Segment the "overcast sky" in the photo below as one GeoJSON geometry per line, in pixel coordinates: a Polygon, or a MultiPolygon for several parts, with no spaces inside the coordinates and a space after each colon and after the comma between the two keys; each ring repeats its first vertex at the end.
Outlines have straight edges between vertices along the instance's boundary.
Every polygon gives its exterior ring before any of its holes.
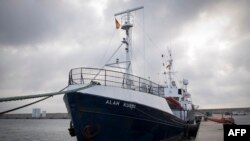
{"type": "MultiPolygon", "coordinates": [[[[136,75],[148,77],[156,82],[160,82],[162,70],[162,63],[161,54],[167,54],[167,47],[172,49],[175,70],[179,79],[184,78],[189,80],[188,90],[192,95],[193,103],[201,108],[248,107],[250,102],[250,34],[250,0],[198,0],[164,0],[160,1],[144,0],[125,0],[121,1],[113,0],[92,0],[88,1],[76,0],[62,0],[58,1],[44,0],[0,0],[0,97],[19,96],[47,92],[58,91],[67,85],[68,73],[72,67],[102,67],[117,47],[124,36],[123,30],[115,30],[114,19],[114,14],[121,11],[140,6],[146,7],[134,13],[133,52],[133,70],[136,75]]],[[[30,112],[32,108],[38,107],[49,112],[67,112],[61,96],[56,96],[44,102],[16,111],[17,113],[30,112]]],[[[0,112],[33,101],[30,100],[0,103],[0,112]]],[[[119,54],[122,60],[123,48],[119,54]]],[[[115,17],[120,20],[120,16],[115,17]]]]}

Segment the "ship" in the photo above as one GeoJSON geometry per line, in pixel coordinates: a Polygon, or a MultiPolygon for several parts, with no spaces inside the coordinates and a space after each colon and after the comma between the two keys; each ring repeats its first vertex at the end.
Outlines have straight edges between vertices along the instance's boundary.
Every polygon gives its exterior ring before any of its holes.
{"type": "Polygon", "coordinates": [[[116,24],[117,27],[121,26],[121,29],[125,31],[126,37],[122,39],[122,43],[115,52],[115,53],[123,46],[125,46],[125,50],[126,58],[124,62],[116,58],[116,62],[109,64],[105,64],[102,68],[83,67],[71,69],[69,73],[69,78],[67,90],[63,98],[71,120],[69,131],[72,136],[76,136],[77,141],[159,141],[180,140],[189,133],[188,131],[193,123],[192,113],[193,107],[191,96],[187,91],[188,81],[184,79],[182,82],[183,86],[177,87],[176,82],[172,77],[172,66],[173,60],[171,57],[171,52],[169,52],[170,59],[166,63],[165,68],[169,71],[164,73],[169,75],[169,83],[165,84],[158,84],[148,79],[134,75],[132,72],[132,62],[131,58],[133,18],[132,13],[145,7],[136,7],[138,8],[129,9],[115,14],[114,16],[121,16],[121,24],[116,20],[116,24]]]}

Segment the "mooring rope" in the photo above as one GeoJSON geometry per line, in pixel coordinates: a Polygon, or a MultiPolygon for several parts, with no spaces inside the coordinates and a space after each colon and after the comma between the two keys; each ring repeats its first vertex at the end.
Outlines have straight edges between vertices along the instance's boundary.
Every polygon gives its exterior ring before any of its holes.
{"type": "Polygon", "coordinates": [[[53,92],[40,94],[31,95],[23,96],[18,96],[12,97],[0,98],[0,102],[14,101],[18,100],[22,100],[36,98],[45,97],[59,95],[66,93],[76,92],[77,91],[85,89],[91,87],[96,84],[95,82],[91,82],[91,83],[85,86],[70,90],[68,90],[64,91],[65,88],[57,92],[53,92]]]}
{"type": "Polygon", "coordinates": [[[60,95],[66,93],[70,93],[85,89],[93,86],[97,84],[96,83],[92,81],[91,83],[85,86],[78,88],[70,90],[63,91],[68,87],[68,86],[64,88],[57,92],[46,93],[42,94],[31,95],[25,96],[10,97],[4,98],[0,98],[0,102],[14,101],[18,100],[22,100],[35,98],[46,97],[44,98],[31,103],[20,106],[12,109],[1,112],[0,111],[0,115],[2,115],[6,113],[7,113],[23,108],[34,104],[45,100],[51,97],[56,95],[60,95]]]}
{"type": "Polygon", "coordinates": [[[47,99],[53,96],[49,96],[47,97],[46,97],[42,99],[36,101],[28,104],[26,104],[22,106],[17,107],[12,109],[1,112],[0,115],[2,115],[10,112],[15,111],[22,108],[29,106],[42,101],[47,99]]]}

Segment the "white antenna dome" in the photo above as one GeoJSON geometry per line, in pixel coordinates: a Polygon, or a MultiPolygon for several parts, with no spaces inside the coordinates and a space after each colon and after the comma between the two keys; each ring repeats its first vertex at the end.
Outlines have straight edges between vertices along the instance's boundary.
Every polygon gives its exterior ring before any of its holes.
{"type": "Polygon", "coordinates": [[[189,83],[187,79],[183,79],[183,83],[184,85],[188,85],[189,83]]]}

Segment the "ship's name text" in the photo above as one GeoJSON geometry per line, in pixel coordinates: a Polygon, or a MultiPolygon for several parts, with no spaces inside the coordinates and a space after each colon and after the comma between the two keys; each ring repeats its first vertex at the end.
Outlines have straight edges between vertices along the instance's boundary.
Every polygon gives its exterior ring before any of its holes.
{"type": "Polygon", "coordinates": [[[120,101],[112,100],[107,100],[105,104],[114,105],[115,106],[119,106],[120,105],[120,101]]]}
{"type": "Polygon", "coordinates": [[[114,106],[120,106],[131,109],[131,110],[136,108],[136,105],[132,103],[123,102],[121,105],[121,102],[116,100],[112,100],[108,99],[109,100],[106,100],[105,104],[111,105],[114,106]]]}

